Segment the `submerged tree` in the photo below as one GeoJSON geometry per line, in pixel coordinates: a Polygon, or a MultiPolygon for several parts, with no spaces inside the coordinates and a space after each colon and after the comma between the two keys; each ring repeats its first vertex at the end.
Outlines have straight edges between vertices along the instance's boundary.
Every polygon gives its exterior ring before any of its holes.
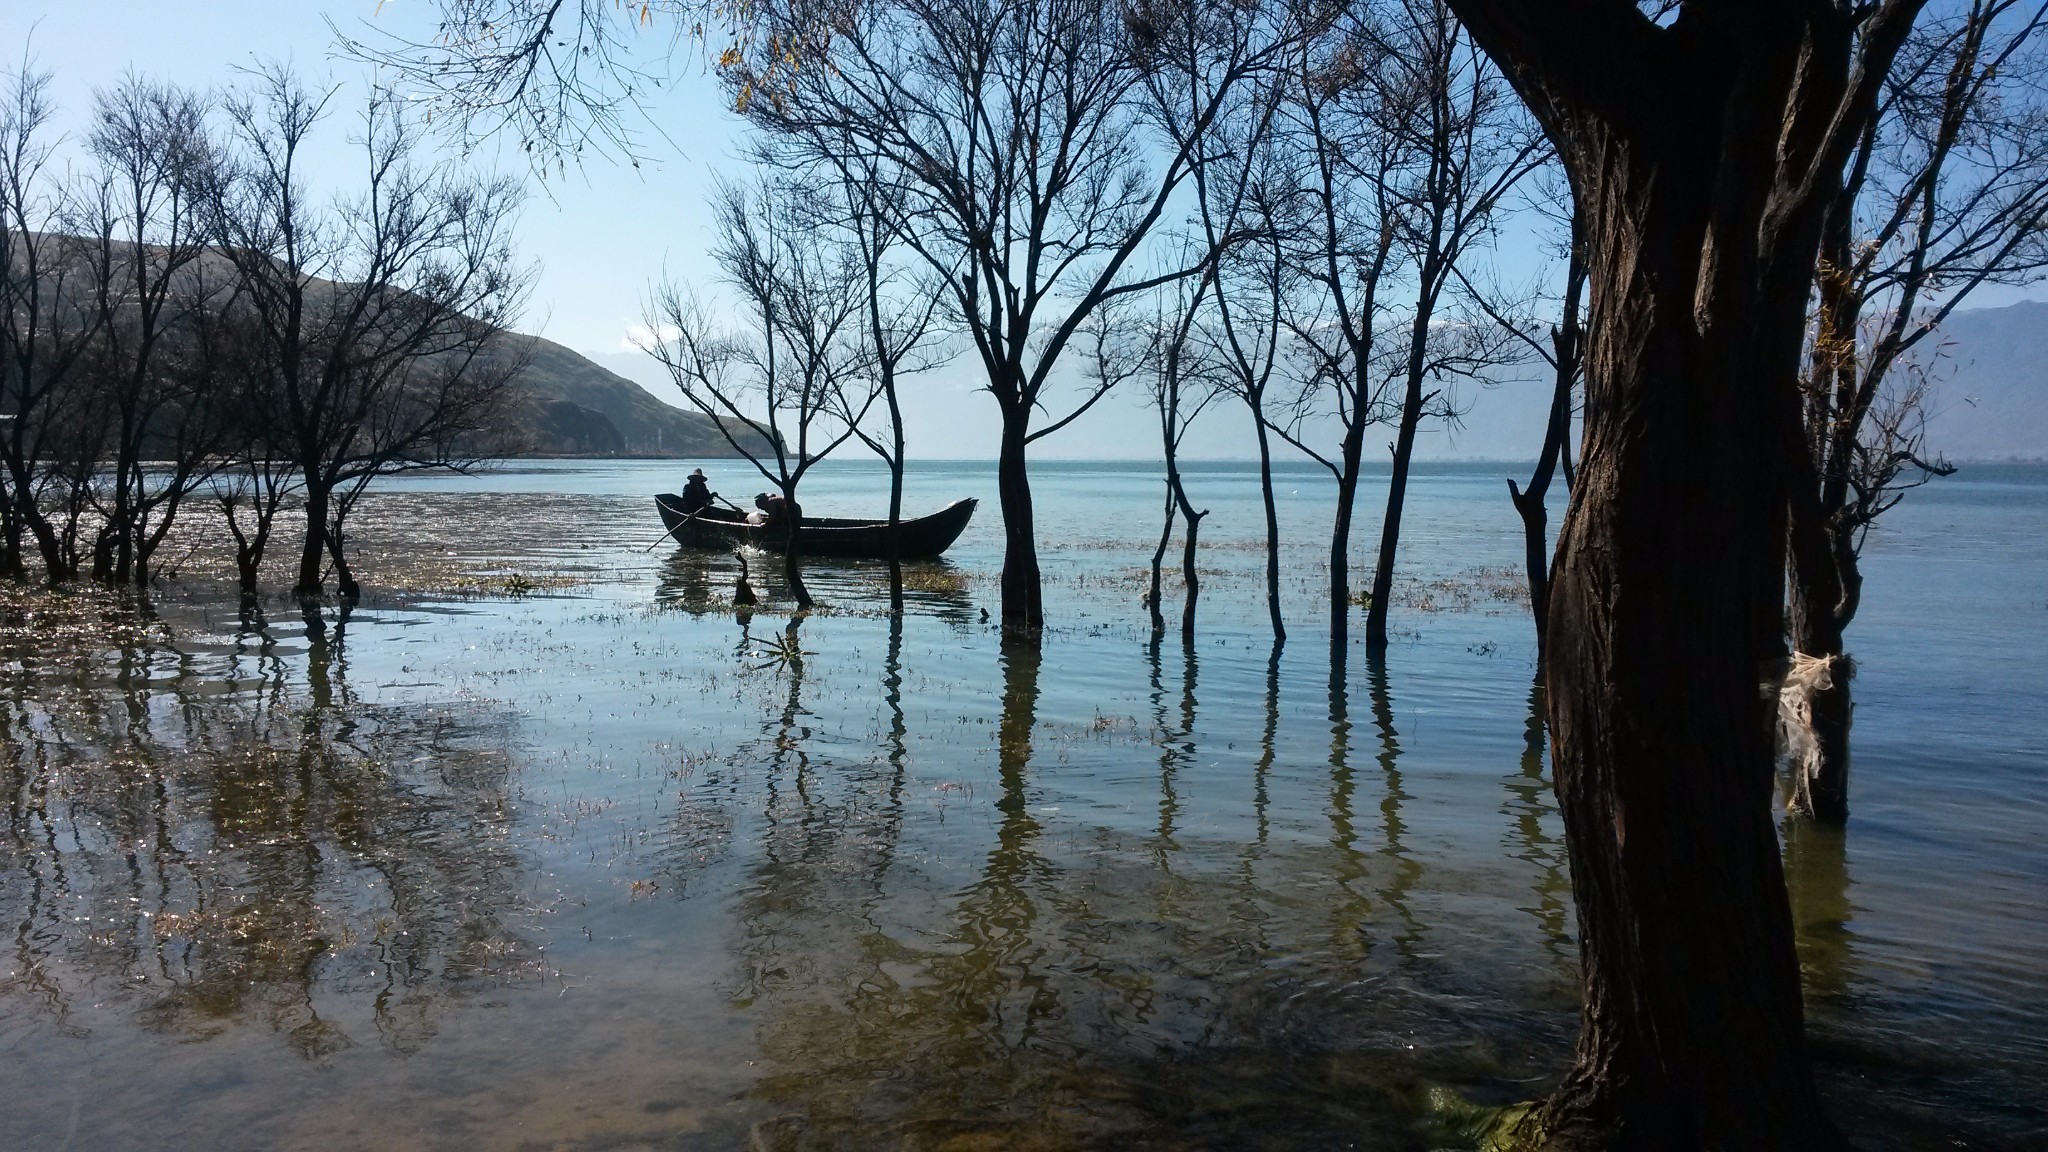
{"type": "Polygon", "coordinates": [[[1162,564],[1177,519],[1184,524],[1182,567],[1184,590],[1181,631],[1184,642],[1193,640],[1201,584],[1196,564],[1200,524],[1208,510],[1195,508],[1187,492],[1179,458],[1180,447],[1195,420],[1219,394],[1212,366],[1204,359],[1205,346],[1194,334],[1210,304],[1210,281],[1206,277],[1172,296],[1149,321],[1137,356],[1122,363],[1099,347],[1097,357],[1099,373],[1143,374],[1148,381],[1151,404],[1159,424],[1164,470],[1165,497],[1161,535],[1151,561],[1149,588],[1146,598],[1154,640],[1165,630],[1162,606],[1162,564]]]}
{"type": "Polygon", "coordinates": [[[851,234],[864,288],[862,316],[866,355],[887,422],[886,437],[869,433],[857,419],[853,424],[857,435],[890,469],[888,558],[893,612],[903,611],[899,526],[901,522],[907,447],[901,389],[904,378],[934,369],[947,358],[938,321],[950,277],[935,277],[906,266],[895,232],[898,213],[889,210],[881,199],[887,191],[866,168],[838,172],[838,191],[844,202],[844,226],[851,234]]]}
{"type": "Polygon", "coordinates": [[[205,260],[211,236],[207,202],[215,186],[216,153],[206,131],[206,103],[198,93],[131,75],[98,96],[89,146],[99,166],[95,204],[95,261],[108,301],[92,365],[105,439],[89,490],[100,520],[93,552],[93,578],[114,583],[147,584],[154,554],[166,537],[185,498],[205,484],[221,456],[225,406],[209,315],[232,306],[234,283],[219,261],[205,260]]]}
{"type": "Polygon", "coordinates": [[[1555,780],[1566,827],[1579,925],[1583,1002],[1577,1059],[1554,1095],[1518,1123],[1515,1139],[1552,1148],[1841,1148],[1844,1143],[1822,1114],[1806,1062],[1799,975],[1776,832],[1769,812],[1773,759],[1770,713],[1756,691],[1760,674],[1782,656],[1788,450],[1800,437],[1799,359],[1810,285],[1828,202],[1921,1],[1699,0],[1654,17],[1630,0],[1557,0],[1539,12],[1512,0],[1452,0],[1451,4],[1528,103],[1559,151],[1586,229],[1590,295],[1585,452],[1557,552],[1545,667],[1555,780]]]}
{"type": "Polygon", "coordinates": [[[1028,446],[1068,425],[1101,399],[1102,387],[1084,389],[1061,413],[1042,417],[1055,400],[1057,372],[1073,342],[1100,308],[1195,272],[1191,267],[1140,274],[1143,254],[1183,182],[1215,116],[1237,85],[1272,63],[1290,35],[1284,12],[1254,5],[1137,9],[1037,1],[938,0],[929,4],[859,6],[823,15],[803,4],[766,5],[750,39],[728,56],[726,75],[738,102],[755,122],[777,136],[790,162],[809,166],[852,150],[889,191],[903,242],[948,279],[955,322],[968,334],[1000,413],[999,490],[1005,526],[1001,619],[1012,635],[1035,636],[1044,620],[1027,458],[1028,446]],[[1185,113],[1162,118],[1146,86],[1151,68],[1168,68],[1177,57],[1161,48],[1187,33],[1216,50],[1204,58],[1204,97],[1185,113]]]}
{"type": "Polygon", "coordinates": [[[1274,125],[1291,83],[1286,68],[1276,68],[1252,83],[1241,84],[1213,121],[1208,146],[1198,151],[1191,169],[1200,239],[1211,256],[1207,282],[1214,299],[1213,320],[1195,330],[1206,360],[1215,367],[1217,385],[1245,404],[1257,445],[1265,540],[1265,591],[1270,626],[1277,646],[1286,636],[1280,596],[1280,536],[1273,478],[1273,412],[1269,392],[1287,354],[1284,302],[1295,278],[1287,254],[1303,208],[1289,164],[1290,151],[1274,139],[1274,125]]]}
{"type": "Polygon", "coordinates": [[[1550,589],[1550,553],[1547,500],[1551,484],[1561,467],[1568,494],[1575,480],[1570,434],[1584,372],[1584,302],[1587,274],[1581,229],[1565,188],[1550,188],[1535,208],[1561,225],[1564,278],[1559,296],[1548,302],[1541,292],[1530,293],[1528,301],[1539,306],[1555,303],[1556,318],[1496,306],[1486,291],[1472,294],[1492,321],[1521,344],[1550,375],[1551,395],[1541,445],[1526,489],[1507,479],[1511,501],[1523,523],[1525,573],[1538,645],[1538,682],[1547,638],[1547,620],[1550,589]]]}
{"type": "Polygon", "coordinates": [[[510,249],[510,228],[520,197],[516,185],[504,179],[476,179],[416,162],[417,124],[392,98],[379,92],[366,109],[360,141],[364,183],[352,194],[323,205],[306,183],[303,147],[324,116],[328,95],[311,92],[288,69],[272,65],[254,74],[250,88],[225,100],[235,166],[213,208],[222,253],[233,263],[256,342],[267,445],[293,460],[303,497],[305,533],[294,594],[319,596],[331,561],[342,596],[359,592],[344,549],[347,517],[366,488],[379,476],[417,469],[465,469],[505,448],[498,429],[524,355],[501,334],[524,295],[527,276],[510,249]]]}
{"type": "Polygon", "coordinates": [[[1796,815],[1837,823],[1847,819],[1851,666],[1843,637],[1861,602],[1860,550],[1870,526],[1911,488],[1952,469],[1923,446],[1927,364],[1915,355],[1932,344],[1944,319],[1982,285],[2033,283],[2048,269],[2048,75],[2048,5],[2018,0],[1973,0],[1925,20],[1893,64],[1878,114],[1865,129],[1829,206],[1817,278],[1818,301],[1808,338],[1804,445],[1791,491],[1790,629],[1801,663],[1791,690],[1801,697],[1809,729],[1797,742],[1787,809],[1796,815]]]}
{"type": "Polygon", "coordinates": [[[1383,50],[1371,30],[1370,13],[1362,9],[1318,31],[1295,56],[1274,131],[1285,152],[1283,162],[1299,225],[1289,229],[1274,274],[1294,273],[1281,306],[1288,345],[1288,396],[1269,426],[1282,439],[1330,472],[1337,491],[1328,559],[1329,619],[1332,665],[1342,660],[1353,602],[1349,579],[1350,544],[1357,492],[1362,475],[1365,431],[1389,418],[1389,395],[1380,342],[1389,319],[1388,281],[1397,262],[1394,185],[1400,166],[1400,144],[1374,116],[1373,56],[1383,50]],[[1324,445],[1313,434],[1335,423],[1336,445],[1324,445]]]}
{"type": "Polygon", "coordinates": [[[53,164],[55,145],[49,132],[56,110],[49,92],[50,74],[26,63],[17,71],[0,73],[0,233],[0,419],[0,465],[4,465],[7,502],[0,541],[0,575],[25,577],[24,537],[31,538],[50,581],[61,582],[78,576],[77,525],[86,490],[75,478],[98,457],[97,423],[81,418],[80,409],[92,403],[85,380],[109,303],[91,239],[71,234],[78,216],[76,191],[53,164]],[[69,512],[53,518],[42,503],[45,490],[53,485],[67,489],[69,512]]]}
{"type": "Polygon", "coordinates": [[[1380,130],[1399,143],[1402,169],[1396,172],[1392,220],[1410,285],[1407,342],[1396,369],[1401,392],[1386,503],[1368,608],[1367,645],[1384,649],[1409,471],[1417,434],[1425,419],[1454,420],[1458,414],[1447,383],[1460,377],[1474,378],[1507,360],[1512,337],[1491,323],[1444,321],[1444,305],[1472,280],[1458,276],[1459,266],[1495,236],[1503,197],[1546,157],[1540,140],[1494,68],[1473,45],[1443,0],[1405,0],[1387,6],[1380,25],[1387,50],[1375,69],[1376,117],[1383,122],[1380,130]]]}
{"type": "Polygon", "coordinates": [[[792,182],[771,180],[751,185],[724,183],[713,200],[718,240],[710,252],[741,305],[731,326],[685,289],[670,283],[658,289],[648,311],[647,351],[663,365],[687,402],[714,420],[728,444],[781,493],[785,577],[800,609],[813,606],[800,572],[802,510],[798,499],[800,483],[812,467],[854,436],[879,394],[865,328],[869,269],[858,236],[844,227],[820,227],[810,204],[813,189],[792,182]]]}

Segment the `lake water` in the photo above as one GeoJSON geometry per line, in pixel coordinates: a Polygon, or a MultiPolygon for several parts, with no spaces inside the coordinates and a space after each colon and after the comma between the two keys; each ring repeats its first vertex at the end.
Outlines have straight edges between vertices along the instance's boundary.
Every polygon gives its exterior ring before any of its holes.
{"type": "MultiPolygon", "coordinates": [[[[243,617],[194,570],[158,597],[156,622],[9,612],[0,639],[0,771],[10,818],[0,851],[0,1148],[1426,1148],[1453,1144],[1463,1108],[1538,1096],[1565,1067],[1576,1026],[1574,916],[1541,734],[1507,465],[1424,465],[1413,483],[1390,652],[1371,662],[1359,644],[1333,677],[1321,591],[1331,484],[1306,467],[1281,475],[1290,642],[1276,655],[1265,630],[1256,475],[1247,465],[1194,465],[1205,587],[1197,642],[1152,641],[1139,600],[1162,495],[1152,466],[1046,463],[1034,473],[1051,626],[1039,656],[1005,650],[993,628],[1001,538],[990,464],[923,464],[910,480],[909,511],[980,495],[983,508],[946,563],[911,566],[909,612],[892,618],[876,566],[812,565],[807,578],[826,610],[796,622],[774,599],[749,617],[728,608],[734,560],[660,545],[649,493],[681,487],[674,464],[556,462],[387,485],[362,511],[364,604],[243,617]],[[461,595],[378,589],[398,568],[461,574],[461,595]],[[80,657],[52,639],[62,627],[101,637],[80,657]]],[[[1820,1078],[1835,1117],[1867,1148],[2048,1147],[2048,468],[1982,465],[1916,492],[1870,540],[1857,657],[1853,817],[1845,838],[1802,832],[1787,847],[1820,1078]]],[[[810,514],[870,514],[886,490],[878,469],[849,463],[806,481],[810,514]]],[[[1362,497],[1356,571],[1365,572],[1384,488],[1375,475],[1362,497]]],[[[722,463],[712,483],[734,496],[761,487],[722,463]]]]}

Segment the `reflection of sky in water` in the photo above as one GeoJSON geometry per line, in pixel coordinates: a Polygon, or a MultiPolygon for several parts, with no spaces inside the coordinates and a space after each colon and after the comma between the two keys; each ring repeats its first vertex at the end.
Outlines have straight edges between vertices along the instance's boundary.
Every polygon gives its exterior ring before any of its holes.
{"type": "MultiPolygon", "coordinates": [[[[1004,653],[986,625],[1001,540],[992,497],[946,564],[911,566],[910,616],[892,628],[876,565],[814,565],[806,578],[832,611],[808,620],[729,614],[730,557],[646,547],[660,531],[645,498],[677,465],[536,466],[473,480],[402,483],[364,507],[365,579],[375,587],[378,532],[415,534],[474,570],[578,573],[595,584],[531,599],[379,600],[317,624],[274,606],[266,629],[241,629],[231,608],[173,598],[162,609],[179,642],[121,650],[61,680],[0,671],[11,831],[1,845],[0,1146],[546,1146],[1125,1146],[1428,1146],[1418,1119],[1434,1083],[1491,1103],[1531,1095],[1563,1065],[1573,1030],[1572,923],[1554,805],[1531,733],[1530,638],[1511,570],[1520,547],[1499,466],[1430,466],[1418,481],[1393,651],[1332,681],[1316,595],[1325,480],[1289,474],[1291,643],[1276,661],[1263,633],[1255,478],[1238,465],[1195,472],[1209,581],[1198,643],[1147,643],[1135,577],[1156,538],[1156,481],[1140,470],[1050,465],[1037,484],[1053,631],[1037,660],[1004,653]]],[[[1873,545],[1859,656],[1855,815],[1846,846],[1802,836],[1788,852],[1824,1081],[1844,1122],[1877,1141],[1929,1147],[1959,1108],[2020,1144],[2045,1121],[2026,1090],[2048,1071],[2040,700],[2048,698],[2048,471],[1982,468],[1918,493],[1873,545]]],[[[805,500],[819,514],[867,511],[875,472],[822,471],[805,500]]],[[[993,487],[982,466],[938,466],[912,483],[911,511],[993,487]]]]}

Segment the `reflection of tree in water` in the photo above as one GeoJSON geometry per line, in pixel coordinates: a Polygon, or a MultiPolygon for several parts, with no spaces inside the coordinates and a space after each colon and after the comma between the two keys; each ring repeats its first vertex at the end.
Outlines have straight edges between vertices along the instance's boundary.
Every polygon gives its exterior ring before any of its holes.
{"type": "MultiPolygon", "coordinates": [[[[1184,649],[1177,679],[1152,651],[1151,741],[1159,808],[1127,831],[1047,813],[1039,789],[1062,788],[1068,725],[1041,717],[1038,649],[1005,650],[992,792],[972,799],[947,791],[949,811],[902,804],[899,650],[892,634],[870,762],[842,760],[829,726],[809,735],[814,788],[761,814],[754,859],[739,893],[730,993],[753,1018],[768,1070],[751,1099],[769,1113],[759,1142],[774,1148],[1118,1146],[1167,1133],[1196,1134],[1194,1146],[1288,1148],[1342,1131],[1411,1146],[1416,1078],[1466,1059],[1487,1026],[1460,987],[1455,1011],[1387,971],[1412,962],[1399,948],[1375,958],[1366,946],[1375,906],[1390,919],[1419,871],[1401,851],[1360,850],[1343,824],[1329,841],[1303,842],[1280,819],[1265,845],[1263,776],[1279,760],[1279,662],[1268,661],[1267,746],[1245,756],[1257,823],[1245,846],[1208,841],[1196,807],[1197,661],[1184,649]],[[1356,882],[1349,917],[1332,926],[1333,876],[1356,882]]],[[[1349,820],[1348,722],[1339,691],[1333,715],[1335,821],[1349,820]]],[[[763,753],[782,723],[769,707],[763,753]]],[[[1392,932],[1421,931],[1413,921],[1391,920],[1392,932]]]]}
{"type": "Polygon", "coordinates": [[[1561,963],[1576,962],[1568,921],[1569,878],[1562,843],[1546,831],[1543,821],[1554,814],[1553,792],[1545,769],[1546,735],[1546,698],[1541,678],[1531,684],[1524,745],[1519,774],[1508,779],[1504,809],[1514,823],[1509,852],[1538,869],[1531,906],[1524,909],[1536,920],[1549,952],[1561,963]]]}
{"type": "Polygon", "coordinates": [[[1405,792],[1398,764],[1402,749],[1393,720],[1392,700],[1383,652],[1373,652],[1369,658],[1369,691],[1375,726],[1381,739],[1377,760],[1383,780],[1381,811],[1384,841],[1380,852],[1388,863],[1387,880],[1380,890],[1381,898],[1398,913],[1402,927],[1393,940],[1403,956],[1412,956],[1423,930],[1409,905],[1409,896],[1421,877],[1422,867],[1405,846],[1406,824],[1402,815],[1402,805],[1413,797],[1405,792]]]}
{"type": "Polygon", "coordinates": [[[433,1035],[442,1003],[468,990],[530,975],[536,954],[505,921],[520,909],[519,860],[507,840],[506,718],[467,709],[367,706],[356,701],[346,685],[345,609],[332,620],[309,614],[303,689],[260,613],[251,611],[211,677],[190,654],[164,643],[129,644],[106,656],[107,674],[42,675],[6,687],[0,698],[0,782],[9,797],[8,827],[0,848],[0,913],[11,926],[14,976],[0,981],[0,1015],[33,1014],[57,1028],[77,1027],[74,1004],[130,1001],[154,1029],[201,1037],[256,1022],[285,1034],[300,1053],[317,1058],[357,1042],[343,1021],[365,1019],[387,1046],[410,1051],[433,1035]]]}
{"type": "Polygon", "coordinates": [[[1824,1001],[1841,998],[1851,989],[1855,974],[1851,924],[1855,913],[1850,898],[1845,829],[1808,820],[1787,819],[1783,823],[1785,873],[1799,955],[1807,996],[1824,1001]]]}

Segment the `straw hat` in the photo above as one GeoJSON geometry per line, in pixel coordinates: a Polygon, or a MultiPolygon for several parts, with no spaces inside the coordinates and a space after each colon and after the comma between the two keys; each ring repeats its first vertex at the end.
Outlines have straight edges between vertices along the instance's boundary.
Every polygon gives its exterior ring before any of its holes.
{"type": "Polygon", "coordinates": [[[690,474],[691,478],[701,479],[705,478],[705,474],[701,468],[695,468],[690,474]]]}

